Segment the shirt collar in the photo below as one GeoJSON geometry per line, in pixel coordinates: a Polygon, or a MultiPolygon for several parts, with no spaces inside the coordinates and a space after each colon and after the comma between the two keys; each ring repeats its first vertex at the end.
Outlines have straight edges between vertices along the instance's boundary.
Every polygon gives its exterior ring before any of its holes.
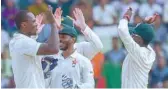
{"type": "Polygon", "coordinates": [[[15,32],[13,36],[15,37],[24,35],[23,36],[25,35],[22,34],[17,32],[16,33],[15,32]]]}
{"type": "Polygon", "coordinates": [[[75,48],[75,51],[69,56],[72,58],[76,58],[77,54],[77,50],[75,48]]]}
{"type": "MultiPolygon", "coordinates": [[[[25,35],[17,32],[15,34],[14,32],[14,37],[18,38],[19,37],[29,37],[27,36],[25,35]]],[[[30,38],[34,39],[35,41],[38,37],[38,35],[33,35],[35,36],[31,36],[30,38]]]]}
{"type": "MultiPolygon", "coordinates": [[[[77,56],[77,50],[75,48],[74,51],[69,57],[66,58],[70,59],[68,58],[72,59],[70,58],[75,59],[77,56]]],[[[64,59],[63,55],[63,51],[61,50],[60,49],[60,54],[64,59]]]]}
{"type": "Polygon", "coordinates": [[[13,38],[14,39],[18,39],[26,37],[26,35],[19,33],[14,33],[13,38]]]}

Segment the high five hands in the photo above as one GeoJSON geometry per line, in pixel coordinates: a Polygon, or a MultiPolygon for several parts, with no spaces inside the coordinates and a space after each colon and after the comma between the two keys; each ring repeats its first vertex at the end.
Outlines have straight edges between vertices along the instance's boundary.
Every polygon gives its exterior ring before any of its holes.
{"type": "Polygon", "coordinates": [[[73,14],[75,18],[74,20],[73,18],[74,25],[79,28],[81,29],[79,30],[85,30],[85,29],[87,25],[86,25],[84,16],[82,12],[79,8],[75,8],[74,12],[73,10],[73,14]]]}
{"type": "MultiPolygon", "coordinates": [[[[144,22],[150,24],[154,23],[159,15],[156,13],[152,16],[146,17],[146,18],[142,20],[144,22]]],[[[130,6],[125,13],[123,17],[125,19],[129,21],[130,21],[130,19],[132,15],[132,8],[130,6]]]]}
{"type": "Polygon", "coordinates": [[[44,26],[44,24],[56,24],[57,28],[60,29],[61,27],[61,18],[62,12],[61,8],[57,8],[54,14],[52,12],[52,8],[53,7],[49,6],[47,11],[36,16],[37,29],[38,29],[37,33],[41,32],[41,31],[44,26]]]}

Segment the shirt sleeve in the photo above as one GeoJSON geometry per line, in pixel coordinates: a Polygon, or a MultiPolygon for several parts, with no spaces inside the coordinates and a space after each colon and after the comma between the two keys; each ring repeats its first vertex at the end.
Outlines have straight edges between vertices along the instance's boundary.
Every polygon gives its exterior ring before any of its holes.
{"type": "Polygon", "coordinates": [[[36,56],[39,48],[41,44],[42,43],[39,43],[33,39],[29,38],[25,39],[21,39],[19,43],[18,44],[18,49],[19,53],[26,55],[32,56],[36,56]]]}
{"type": "Polygon", "coordinates": [[[81,32],[84,34],[84,35],[86,39],[86,41],[78,43],[75,44],[75,45],[77,49],[77,50],[81,50],[78,52],[84,55],[84,56],[91,60],[95,55],[103,49],[103,45],[99,37],[87,26],[85,30],[81,32]]]}
{"type": "Polygon", "coordinates": [[[82,69],[81,68],[82,72],[81,74],[82,78],[82,83],[77,85],[79,86],[77,87],[82,88],[94,88],[94,84],[95,86],[94,81],[94,77],[93,68],[91,62],[91,61],[84,59],[84,63],[82,69]]]}
{"type": "MultiPolygon", "coordinates": [[[[131,56],[136,57],[138,55],[140,55],[141,50],[141,46],[140,48],[139,44],[136,43],[133,39],[129,33],[128,26],[128,21],[124,19],[123,19],[119,22],[118,31],[119,35],[126,49],[131,56]]],[[[134,59],[136,59],[135,57],[134,59]]]]}

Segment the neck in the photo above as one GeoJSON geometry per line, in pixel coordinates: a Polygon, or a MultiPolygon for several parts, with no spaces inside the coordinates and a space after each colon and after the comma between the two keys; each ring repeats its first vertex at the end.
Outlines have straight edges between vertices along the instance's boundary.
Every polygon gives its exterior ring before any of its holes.
{"type": "Polygon", "coordinates": [[[74,49],[72,45],[71,47],[64,51],[63,52],[63,56],[65,59],[71,55],[75,50],[74,49]]]}
{"type": "Polygon", "coordinates": [[[19,33],[23,34],[29,37],[31,36],[31,35],[25,32],[19,31],[19,33]]]}

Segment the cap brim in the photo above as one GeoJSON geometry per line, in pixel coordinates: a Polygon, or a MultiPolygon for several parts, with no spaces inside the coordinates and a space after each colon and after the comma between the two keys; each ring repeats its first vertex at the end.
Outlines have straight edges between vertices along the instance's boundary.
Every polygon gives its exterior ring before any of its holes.
{"type": "Polygon", "coordinates": [[[72,27],[68,25],[62,23],[61,25],[63,26],[63,29],[59,31],[59,34],[64,34],[69,35],[73,37],[77,37],[77,33],[75,29],[72,27]],[[72,29],[72,33],[71,31],[72,29]],[[64,28],[65,28],[65,29],[64,30],[64,28]]]}

